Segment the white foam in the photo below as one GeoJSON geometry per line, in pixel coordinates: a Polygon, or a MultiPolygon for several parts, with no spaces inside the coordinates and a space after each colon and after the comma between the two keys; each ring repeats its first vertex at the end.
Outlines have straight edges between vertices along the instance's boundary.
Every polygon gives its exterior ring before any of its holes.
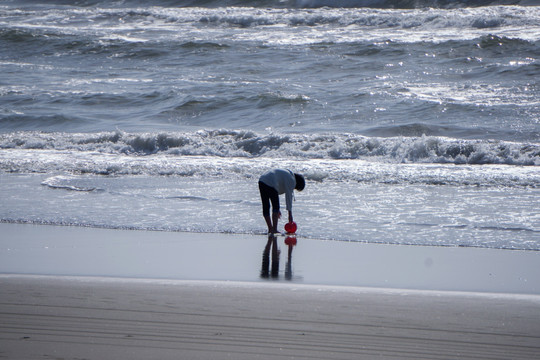
{"type": "Polygon", "coordinates": [[[99,189],[90,181],[89,182],[87,178],[83,178],[71,176],[58,175],[45,179],[41,184],[54,189],[63,189],[77,191],[95,191],[99,189]]]}

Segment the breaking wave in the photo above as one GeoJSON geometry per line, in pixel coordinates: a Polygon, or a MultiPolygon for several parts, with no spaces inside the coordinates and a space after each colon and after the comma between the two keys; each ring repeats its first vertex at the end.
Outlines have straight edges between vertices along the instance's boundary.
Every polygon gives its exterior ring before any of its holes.
{"type": "Polygon", "coordinates": [[[153,133],[129,133],[120,131],[97,133],[62,133],[20,132],[0,134],[0,149],[54,150],[59,151],[96,152],[103,154],[118,154],[142,156],[157,154],[163,154],[175,156],[210,156],[224,158],[261,158],[324,159],[349,159],[372,160],[395,163],[470,164],[478,165],[493,164],[528,166],[540,166],[540,144],[492,140],[470,140],[431,136],[405,137],[369,137],[353,134],[259,134],[253,131],[237,130],[202,130],[194,132],[173,133],[169,132],[153,133]]]}

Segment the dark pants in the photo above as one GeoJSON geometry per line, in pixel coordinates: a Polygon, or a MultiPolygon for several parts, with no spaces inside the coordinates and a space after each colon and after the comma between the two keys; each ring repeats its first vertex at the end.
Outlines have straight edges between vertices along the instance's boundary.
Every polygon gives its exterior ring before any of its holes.
{"type": "Polygon", "coordinates": [[[259,188],[261,197],[263,212],[263,216],[270,216],[270,201],[272,204],[272,213],[278,213],[280,208],[279,201],[279,195],[276,189],[273,188],[260,181],[259,182],[259,188]]]}

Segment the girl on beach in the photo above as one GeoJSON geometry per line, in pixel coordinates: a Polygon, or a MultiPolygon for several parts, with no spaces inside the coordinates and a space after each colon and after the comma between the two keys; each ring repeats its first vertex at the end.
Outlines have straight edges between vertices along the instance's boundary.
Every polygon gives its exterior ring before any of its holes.
{"type": "Polygon", "coordinates": [[[305,186],[305,181],[304,177],[289,170],[279,169],[274,169],[263,174],[259,179],[259,187],[263,210],[263,216],[267,224],[269,233],[278,233],[277,227],[278,221],[281,216],[279,200],[279,195],[285,194],[286,206],[289,222],[293,221],[292,209],[293,191],[295,189],[299,191],[303,190],[305,186]],[[272,205],[272,217],[270,217],[270,201],[272,205]]]}

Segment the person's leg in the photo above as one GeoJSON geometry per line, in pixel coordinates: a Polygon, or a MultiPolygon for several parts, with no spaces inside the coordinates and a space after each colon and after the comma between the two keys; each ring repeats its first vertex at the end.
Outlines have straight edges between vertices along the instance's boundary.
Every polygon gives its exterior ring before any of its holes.
{"type": "Polygon", "coordinates": [[[272,232],[277,233],[278,233],[278,221],[281,216],[280,209],[279,200],[279,196],[276,190],[272,188],[273,192],[270,195],[270,200],[272,204],[272,232]]]}
{"type": "Polygon", "coordinates": [[[279,205],[279,195],[277,190],[267,185],[262,182],[259,182],[259,186],[261,197],[262,204],[263,208],[263,216],[265,220],[268,227],[268,231],[271,233],[277,233],[277,226],[278,220],[280,216],[279,205]],[[270,217],[270,201],[272,205],[272,217],[270,217]]]}
{"type": "Polygon", "coordinates": [[[270,193],[268,189],[271,188],[265,184],[261,182],[259,182],[259,187],[262,205],[263,215],[264,218],[268,228],[268,232],[271,233],[273,228],[272,225],[272,221],[270,217],[270,193]]]}

